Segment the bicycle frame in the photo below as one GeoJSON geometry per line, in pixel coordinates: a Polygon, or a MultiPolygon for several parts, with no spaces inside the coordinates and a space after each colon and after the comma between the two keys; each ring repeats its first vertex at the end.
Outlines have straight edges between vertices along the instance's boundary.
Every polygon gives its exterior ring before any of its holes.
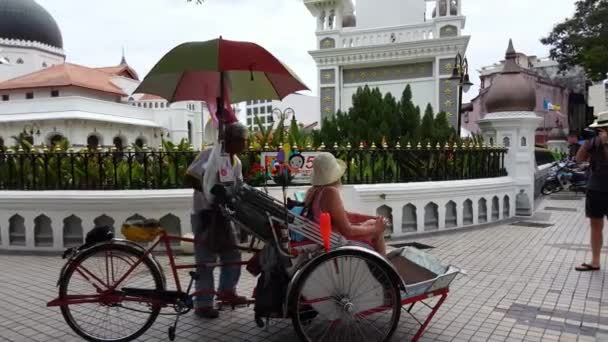
{"type": "MultiPolygon", "coordinates": [[[[144,298],[147,296],[135,296],[122,293],[117,293],[117,289],[120,285],[145,259],[150,257],[155,248],[161,244],[164,245],[175,284],[176,293],[191,296],[206,294],[215,293],[214,289],[197,291],[190,294],[184,293],[178,273],[179,269],[194,269],[200,267],[218,267],[232,265],[237,265],[242,266],[247,264],[247,261],[230,262],[220,262],[195,264],[176,264],[175,255],[171,247],[171,241],[182,241],[197,244],[196,239],[170,235],[163,230],[153,242],[151,246],[144,250],[143,255],[132,264],[123,275],[111,284],[110,283],[110,273],[113,277],[113,265],[111,255],[106,253],[106,282],[85,268],[77,264],[76,271],[97,290],[98,294],[92,295],[69,295],[64,298],[58,298],[49,302],[46,306],[58,306],[74,304],[94,303],[99,302],[140,301],[144,300],[153,302],[153,304],[165,306],[171,304],[175,304],[175,301],[165,300],[161,300],[154,298],[144,298]],[[100,288],[99,285],[106,288],[100,288]]],[[[238,250],[255,251],[257,249],[235,246],[238,250]]],[[[164,271],[159,269],[161,273],[164,271]]]]}

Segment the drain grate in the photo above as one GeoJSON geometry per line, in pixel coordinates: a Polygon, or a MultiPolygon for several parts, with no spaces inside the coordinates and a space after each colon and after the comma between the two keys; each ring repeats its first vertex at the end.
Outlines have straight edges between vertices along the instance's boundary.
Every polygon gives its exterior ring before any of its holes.
{"type": "Polygon", "coordinates": [[[542,229],[547,228],[553,226],[553,224],[548,223],[544,223],[525,221],[520,221],[509,224],[512,226],[517,226],[535,228],[540,228],[542,229]]]}
{"type": "Polygon", "coordinates": [[[545,207],[544,210],[557,211],[572,212],[576,212],[579,210],[575,208],[557,207],[545,207]]]}
{"type": "Polygon", "coordinates": [[[400,243],[392,244],[390,245],[396,248],[405,247],[414,247],[421,250],[426,249],[432,249],[436,247],[416,242],[409,242],[407,243],[400,243]]]}

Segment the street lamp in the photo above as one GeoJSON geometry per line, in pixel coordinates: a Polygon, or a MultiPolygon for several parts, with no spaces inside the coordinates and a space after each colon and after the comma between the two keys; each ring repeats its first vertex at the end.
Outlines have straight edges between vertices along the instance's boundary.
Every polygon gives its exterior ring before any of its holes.
{"type": "Polygon", "coordinates": [[[295,116],[295,112],[291,107],[287,107],[289,108],[285,108],[282,112],[279,108],[275,108],[273,111],[273,117],[274,115],[277,120],[287,120],[294,116],[295,116]]]}
{"type": "MultiPolygon", "coordinates": [[[[160,135],[161,139],[164,139],[165,135],[168,138],[170,138],[170,130],[166,128],[160,128],[160,135]]],[[[156,130],[154,130],[154,138],[157,138],[158,136],[158,134],[156,130]]]]}
{"type": "Polygon", "coordinates": [[[459,96],[458,100],[457,117],[457,127],[458,137],[460,137],[461,131],[462,104],[463,92],[468,92],[473,84],[470,80],[469,76],[468,67],[468,59],[459,53],[455,56],[454,66],[451,77],[449,79],[453,81],[458,81],[459,96]]]}
{"type": "Polygon", "coordinates": [[[34,134],[35,133],[38,137],[41,134],[39,126],[36,124],[28,124],[24,126],[23,131],[24,135],[33,136],[34,134]]]}

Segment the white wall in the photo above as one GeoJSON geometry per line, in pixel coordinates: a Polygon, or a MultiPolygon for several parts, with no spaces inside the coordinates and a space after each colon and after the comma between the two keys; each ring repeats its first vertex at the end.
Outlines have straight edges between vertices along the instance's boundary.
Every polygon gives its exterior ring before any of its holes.
{"type": "Polygon", "coordinates": [[[377,28],[404,25],[424,23],[425,18],[426,5],[425,0],[356,0],[356,7],[357,29],[377,28]]]}
{"type": "MultiPolygon", "coordinates": [[[[10,45],[6,44],[8,42],[0,38],[0,55],[9,59],[11,64],[7,66],[0,68],[0,82],[38,71],[43,69],[43,63],[46,63],[47,67],[64,63],[65,58],[59,50],[55,49],[57,54],[47,52],[41,49],[29,48],[21,46],[10,45]],[[23,59],[23,64],[16,64],[19,58],[23,59]]],[[[32,43],[36,46],[41,44],[32,43]]],[[[14,43],[15,41],[10,41],[14,43]]]]}
{"type": "MultiPolygon", "coordinates": [[[[426,107],[429,102],[433,107],[436,113],[438,109],[437,103],[436,84],[436,79],[427,79],[425,80],[409,81],[373,82],[368,84],[370,88],[379,87],[382,93],[390,92],[398,101],[400,100],[402,93],[407,85],[410,84],[413,97],[412,97],[414,104],[421,108],[421,115],[423,115],[426,107]]],[[[352,97],[356,92],[358,87],[366,86],[363,84],[350,84],[348,85],[344,85],[341,96],[342,99],[340,108],[344,111],[348,110],[352,105],[352,97]]]]}
{"type": "MultiPolygon", "coordinates": [[[[63,220],[71,215],[75,215],[82,219],[83,235],[93,228],[94,219],[104,214],[113,218],[119,237],[120,226],[127,218],[135,214],[158,219],[171,213],[180,219],[182,234],[191,232],[190,217],[192,191],[187,189],[174,190],[92,191],[0,191],[0,250],[63,250],[63,220]],[[53,231],[54,242],[52,246],[38,248],[34,244],[34,218],[43,214],[50,218],[53,231]],[[24,218],[26,231],[26,246],[10,245],[9,219],[15,215],[19,215],[24,218]]],[[[460,181],[431,182],[400,184],[352,185],[342,187],[342,195],[346,209],[364,214],[375,215],[378,207],[387,206],[392,210],[394,229],[391,235],[395,237],[419,234],[430,231],[451,229],[507,219],[515,215],[515,198],[516,190],[513,179],[509,177],[460,181]],[[412,217],[404,216],[403,207],[413,205],[416,213],[416,230],[407,231],[403,230],[403,224],[412,217]],[[455,226],[447,229],[446,222],[447,213],[446,206],[451,201],[456,205],[455,226]],[[463,218],[464,203],[469,200],[472,204],[471,221],[467,223],[463,218]],[[486,202],[487,216],[484,220],[480,218],[479,200],[486,202]],[[436,229],[425,228],[425,216],[434,219],[437,223],[436,229]],[[498,212],[492,217],[492,204],[495,196],[497,200],[498,212]],[[437,205],[437,212],[432,215],[427,215],[426,210],[433,205],[437,205]]],[[[278,199],[282,198],[281,188],[270,188],[270,194],[278,199]]],[[[305,191],[307,187],[293,187],[288,189],[291,197],[295,191],[305,191]]]]}
{"type": "Polygon", "coordinates": [[[606,91],[606,87],[603,82],[589,86],[589,94],[588,105],[594,107],[594,114],[597,115],[597,114],[608,110],[607,98],[606,91]]]}
{"type": "MultiPolygon", "coordinates": [[[[60,87],[56,88],[23,89],[7,91],[0,90],[0,95],[9,94],[9,101],[7,102],[0,101],[0,105],[10,103],[13,101],[22,100],[26,100],[26,94],[30,92],[34,92],[34,99],[28,100],[29,101],[41,99],[51,98],[51,93],[54,89],[59,91],[59,97],[71,97],[76,96],[112,102],[118,102],[120,98],[120,95],[82,88],[76,87],[60,87]]],[[[0,106],[0,114],[4,113],[3,112],[0,106]]]]}
{"type": "MultiPolygon", "coordinates": [[[[104,145],[111,145],[113,137],[117,135],[125,136],[131,144],[140,135],[146,137],[149,147],[156,147],[160,142],[160,130],[157,129],[157,138],[153,138],[155,127],[145,125],[114,123],[110,121],[115,119],[126,120],[134,119],[139,120],[145,120],[149,123],[163,127],[171,133],[170,140],[177,142],[188,137],[187,123],[191,120],[193,128],[193,139],[192,144],[196,147],[200,147],[202,140],[202,126],[201,121],[208,118],[207,111],[201,112],[196,110],[204,110],[199,103],[194,110],[188,110],[185,103],[178,103],[170,108],[160,109],[148,109],[121,103],[105,101],[91,98],[99,92],[93,92],[89,97],[69,96],[63,97],[68,90],[60,90],[60,98],[41,97],[50,95],[50,91],[42,91],[32,100],[13,100],[6,102],[0,102],[0,120],[4,114],[11,117],[13,121],[0,124],[0,134],[4,139],[6,143],[11,143],[10,136],[18,134],[28,124],[34,124],[41,128],[41,137],[35,137],[35,144],[47,143],[45,139],[47,135],[55,130],[61,133],[69,139],[71,143],[79,145],[86,145],[86,138],[96,129],[102,138],[104,145]],[[100,119],[96,121],[69,119],[61,119],[62,113],[79,113],[101,115],[100,118],[107,117],[106,121],[100,119]],[[49,113],[57,113],[52,119],[32,121],[35,116],[49,113]]],[[[84,90],[78,90],[77,94],[82,94],[84,90]]]]}
{"type": "Polygon", "coordinates": [[[319,96],[314,96],[295,94],[287,96],[283,101],[272,101],[273,108],[278,108],[283,111],[287,108],[292,108],[295,112],[296,118],[298,122],[307,125],[320,121],[320,113],[319,96]]]}

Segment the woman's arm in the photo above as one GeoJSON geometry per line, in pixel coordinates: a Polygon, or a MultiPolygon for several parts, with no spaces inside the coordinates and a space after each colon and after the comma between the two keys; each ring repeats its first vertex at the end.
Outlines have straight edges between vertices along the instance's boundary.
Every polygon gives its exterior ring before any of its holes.
{"type": "Polygon", "coordinates": [[[351,224],[348,218],[347,212],[344,209],[342,201],[337,189],[333,188],[329,188],[324,191],[320,206],[331,215],[332,224],[332,228],[339,233],[348,238],[362,237],[376,234],[379,231],[383,230],[382,224],[351,224]]]}
{"type": "Polygon", "coordinates": [[[589,149],[592,145],[593,140],[588,140],[581,146],[580,146],[578,150],[575,158],[578,163],[586,161],[589,159],[589,149]]]}

